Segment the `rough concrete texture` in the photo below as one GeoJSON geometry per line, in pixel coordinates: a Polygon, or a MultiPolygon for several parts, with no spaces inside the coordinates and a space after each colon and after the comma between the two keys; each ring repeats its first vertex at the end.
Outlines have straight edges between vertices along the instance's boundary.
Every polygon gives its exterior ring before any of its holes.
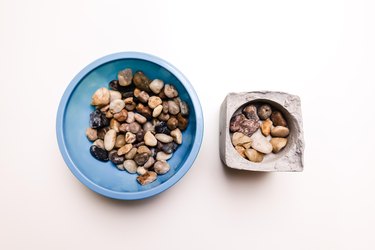
{"type": "Polygon", "coordinates": [[[238,169],[256,171],[303,171],[303,160],[304,144],[302,119],[300,97],[281,92],[262,91],[253,92],[231,93],[227,95],[221,106],[220,119],[220,157],[224,164],[231,168],[238,169]],[[258,163],[254,163],[242,158],[232,145],[231,140],[231,134],[229,130],[229,125],[231,117],[236,113],[241,112],[242,107],[251,102],[254,103],[260,102],[269,104],[283,113],[283,115],[287,121],[290,130],[290,134],[288,138],[288,144],[282,151],[276,154],[272,153],[266,156],[262,162],[258,163]]]}

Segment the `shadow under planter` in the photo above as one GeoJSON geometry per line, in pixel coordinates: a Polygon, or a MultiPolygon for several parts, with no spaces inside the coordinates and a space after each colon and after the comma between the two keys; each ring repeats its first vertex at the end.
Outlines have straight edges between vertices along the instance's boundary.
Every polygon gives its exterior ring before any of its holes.
{"type": "Polygon", "coordinates": [[[224,164],[230,168],[236,169],[256,171],[295,171],[303,171],[303,160],[304,144],[301,107],[300,97],[282,92],[262,91],[256,91],[254,92],[230,93],[226,97],[221,106],[220,115],[220,157],[224,164]],[[246,105],[258,103],[268,104],[282,113],[287,122],[289,130],[288,143],[279,153],[275,154],[272,153],[266,156],[263,161],[258,163],[247,160],[238,153],[232,144],[231,137],[231,133],[229,128],[231,118],[235,115],[241,112],[246,105]]]}

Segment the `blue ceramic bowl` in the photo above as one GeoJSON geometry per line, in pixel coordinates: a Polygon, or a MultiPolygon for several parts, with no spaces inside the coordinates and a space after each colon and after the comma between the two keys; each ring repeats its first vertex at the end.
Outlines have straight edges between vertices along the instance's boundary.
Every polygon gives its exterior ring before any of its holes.
{"type": "Polygon", "coordinates": [[[86,67],[71,81],[62,98],[58,109],[56,130],[59,147],[64,160],[74,175],[85,185],[92,190],[107,197],[126,200],[143,199],[157,194],[167,189],[176,183],[189,170],[198,154],[201,145],[203,134],[203,117],[200,102],[193,88],[185,76],[173,66],[164,60],[151,55],[135,52],[125,52],[108,55],[95,61],[86,67]],[[169,161],[171,170],[164,175],[159,175],[156,181],[148,185],[142,186],[136,181],[137,174],[130,174],[125,171],[120,171],[110,162],[103,163],[93,158],[89,151],[91,144],[86,137],[85,131],[89,124],[89,115],[94,109],[90,104],[93,93],[100,87],[107,87],[110,81],[117,78],[117,72],[125,68],[130,68],[134,71],[141,70],[151,79],[160,78],[166,83],[171,83],[178,89],[181,99],[186,101],[190,107],[189,124],[187,129],[183,133],[183,143],[177,150],[169,161]]]}

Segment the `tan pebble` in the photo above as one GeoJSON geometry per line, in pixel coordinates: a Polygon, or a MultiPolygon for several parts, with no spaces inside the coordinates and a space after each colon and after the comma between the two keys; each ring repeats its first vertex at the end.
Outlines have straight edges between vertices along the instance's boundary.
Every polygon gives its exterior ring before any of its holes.
{"type": "Polygon", "coordinates": [[[98,137],[97,132],[97,130],[89,127],[89,128],[86,129],[86,134],[87,138],[91,141],[95,141],[98,137]]]}
{"type": "Polygon", "coordinates": [[[137,172],[138,175],[142,175],[146,173],[148,171],[143,167],[138,167],[136,172],[137,172]]]}
{"type": "Polygon", "coordinates": [[[170,136],[166,134],[158,133],[160,134],[155,134],[155,138],[159,141],[163,143],[169,143],[173,141],[173,137],[170,136]]]}
{"type": "Polygon", "coordinates": [[[259,129],[250,137],[252,139],[252,143],[251,147],[256,150],[262,153],[267,154],[272,152],[272,145],[271,145],[266,137],[265,138],[259,129]]]}
{"type": "Polygon", "coordinates": [[[148,106],[152,109],[153,109],[162,104],[162,101],[160,97],[156,96],[151,96],[148,100],[148,106]]]}
{"type": "Polygon", "coordinates": [[[125,153],[125,159],[130,160],[134,158],[137,153],[137,148],[133,147],[126,155],[125,153]]]}
{"type": "Polygon", "coordinates": [[[102,139],[98,139],[94,141],[93,145],[94,145],[100,148],[105,149],[104,145],[104,141],[102,139]]]}
{"type": "Polygon", "coordinates": [[[131,84],[132,82],[133,74],[131,69],[129,68],[127,68],[118,72],[118,81],[120,86],[127,86],[131,84]]]}
{"type": "Polygon", "coordinates": [[[236,151],[243,157],[245,158],[245,148],[241,146],[235,146],[236,151]]]}
{"type": "Polygon", "coordinates": [[[178,96],[178,92],[176,88],[172,85],[168,84],[165,84],[164,89],[164,94],[169,98],[174,98],[178,96]]]}
{"type": "Polygon", "coordinates": [[[119,91],[109,90],[110,96],[110,102],[114,101],[112,100],[122,99],[122,96],[120,92],[119,91]]]}
{"type": "Polygon", "coordinates": [[[148,130],[145,134],[144,139],[145,144],[149,146],[153,147],[157,145],[157,140],[153,134],[149,131],[148,130]]]}
{"type": "Polygon", "coordinates": [[[147,122],[146,116],[145,118],[144,116],[137,113],[134,115],[135,120],[139,123],[142,124],[143,124],[147,122]]]}
{"type": "Polygon", "coordinates": [[[162,113],[163,107],[162,105],[157,105],[159,106],[155,107],[152,113],[153,118],[154,117],[157,117],[162,113]]]}
{"type": "Polygon", "coordinates": [[[156,180],[157,176],[157,174],[155,172],[151,171],[147,171],[146,173],[137,177],[137,181],[142,185],[146,185],[151,183],[156,180]]]}
{"type": "Polygon", "coordinates": [[[277,126],[273,128],[272,127],[271,134],[274,137],[287,137],[289,134],[289,129],[286,127],[281,126],[277,126]]]}
{"type": "Polygon", "coordinates": [[[141,146],[139,146],[137,150],[137,154],[147,153],[150,157],[151,155],[151,151],[147,146],[143,145],[141,146]]]}
{"type": "Polygon", "coordinates": [[[269,118],[262,122],[262,124],[260,126],[262,134],[265,136],[269,136],[271,132],[272,122],[269,118]]]}
{"type": "Polygon", "coordinates": [[[128,111],[128,117],[127,115],[126,123],[130,123],[129,124],[135,121],[135,113],[130,111],[129,113],[128,111]]]}
{"type": "Polygon", "coordinates": [[[165,161],[157,161],[156,163],[155,161],[154,167],[154,171],[158,174],[163,174],[167,173],[170,169],[170,165],[165,161]]]}
{"type": "Polygon", "coordinates": [[[126,144],[125,139],[125,135],[121,134],[120,134],[118,135],[117,135],[115,144],[115,148],[120,148],[126,144]]]}
{"type": "Polygon", "coordinates": [[[143,166],[143,167],[147,169],[151,167],[152,167],[155,162],[155,161],[154,157],[150,157],[147,161],[143,166]]]}
{"type": "Polygon", "coordinates": [[[232,144],[235,146],[239,145],[240,146],[245,144],[250,143],[251,146],[252,139],[248,136],[244,134],[239,132],[235,132],[232,136],[232,144]]]}
{"type": "Polygon", "coordinates": [[[128,153],[132,148],[133,147],[132,144],[127,144],[118,149],[117,155],[118,153],[119,157],[120,155],[124,155],[128,153]]]}
{"type": "Polygon", "coordinates": [[[131,132],[126,132],[125,137],[125,142],[129,144],[134,143],[136,140],[136,135],[131,132]]]}
{"type": "Polygon", "coordinates": [[[122,109],[120,112],[113,115],[113,119],[114,117],[117,121],[122,122],[126,121],[126,120],[128,116],[128,111],[126,109],[122,109]]]}
{"type": "Polygon", "coordinates": [[[263,161],[264,156],[265,155],[253,149],[247,149],[246,151],[245,149],[245,154],[248,159],[253,162],[259,162],[263,161]]]}
{"type": "Polygon", "coordinates": [[[155,94],[159,94],[161,90],[162,90],[164,86],[164,82],[163,81],[158,79],[154,79],[150,84],[149,87],[155,94]]]}
{"type": "Polygon", "coordinates": [[[137,99],[143,103],[147,103],[150,97],[148,93],[144,91],[141,91],[138,96],[137,99]]]}
{"type": "Polygon", "coordinates": [[[171,154],[168,154],[162,151],[158,152],[156,156],[156,160],[161,161],[165,161],[171,158],[173,156],[172,152],[171,154]]]}
{"type": "Polygon", "coordinates": [[[128,171],[128,172],[132,174],[136,173],[137,169],[137,165],[134,160],[125,160],[123,164],[124,169],[128,171]]]}
{"type": "Polygon", "coordinates": [[[106,88],[98,88],[100,89],[96,90],[92,97],[92,99],[91,104],[95,106],[102,106],[106,105],[110,103],[110,93],[108,89],[106,88]]]}
{"type": "Polygon", "coordinates": [[[107,151],[111,151],[114,147],[116,139],[116,131],[113,129],[111,129],[105,134],[104,139],[104,144],[105,148],[107,151]]]}
{"type": "Polygon", "coordinates": [[[182,133],[180,129],[176,128],[177,129],[172,130],[170,134],[175,142],[178,144],[182,144],[182,133]]]}
{"type": "Polygon", "coordinates": [[[118,133],[119,131],[120,124],[117,120],[113,118],[112,120],[111,118],[110,124],[110,128],[113,129],[118,133]]]}
{"type": "Polygon", "coordinates": [[[272,138],[270,142],[273,148],[272,152],[274,153],[278,153],[279,152],[285,147],[287,143],[287,139],[285,138],[272,138]]]}
{"type": "Polygon", "coordinates": [[[110,111],[113,113],[117,113],[121,111],[125,106],[125,104],[123,100],[119,99],[115,100],[113,100],[110,104],[110,111]]]}

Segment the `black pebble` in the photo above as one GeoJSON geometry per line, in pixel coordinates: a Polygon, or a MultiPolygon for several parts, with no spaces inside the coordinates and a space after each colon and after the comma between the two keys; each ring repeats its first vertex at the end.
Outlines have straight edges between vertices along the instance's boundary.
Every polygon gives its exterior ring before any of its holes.
{"type": "Polygon", "coordinates": [[[105,162],[109,160],[107,151],[106,150],[96,146],[97,145],[92,145],[90,148],[90,152],[93,157],[100,161],[101,161],[105,162]]]}
{"type": "Polygon", "coordinates": [[[125,161],[125,157],[124,156],[120,156],[118,155],[116,150],[114,150],[109,153],[109,160],[113,163],[117,165],[121,164],[125,161]]]}
{"type": "Polygon", "coordinates": [[[104,113],[97,109],[91,113],[90,114],[90,127],[95,129],[104,127],[109,125],[109,122],[104,113]]]}
{"type": "Polygon", "coordinates": [[[156,126],[155,124],[155,132],[158,133],[168,134],[169,136],[170,132],[170,131],[167,126],[167,123],[163,121],[159,122],[156,126]]]}
{"type": "Polygon", "coordinates": [[[173,142],[170,143],[167,143],[163,145],[162,144],[161,150],[166,153],[169,154],[173,153],[177,148],[178,146],[179,145],[173,142]]]}

